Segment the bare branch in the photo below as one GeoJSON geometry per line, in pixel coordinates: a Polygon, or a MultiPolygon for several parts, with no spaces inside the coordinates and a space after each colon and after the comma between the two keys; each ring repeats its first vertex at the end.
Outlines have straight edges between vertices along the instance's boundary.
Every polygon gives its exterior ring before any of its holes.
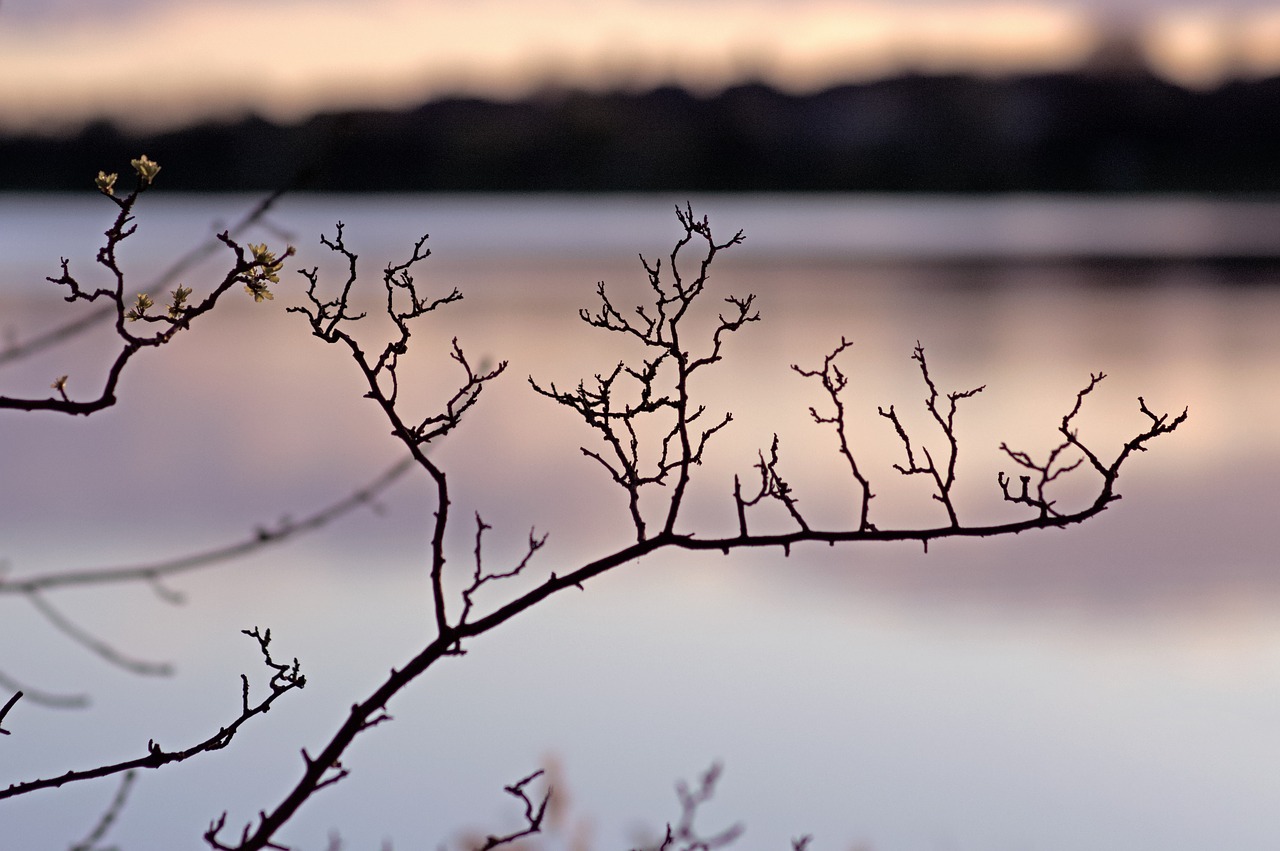
{"type": "MultiPolygon", "coordinates": [[[[947,394],[945,404],[931,377],[920,344],[913,353],[930,394],[924,404],[949,442],[945,465],[937,464],[926,447],[921,462],[895,411],[880,413],[892,421],[908,455],[904,473],[929,473],[952,522],[941,527],[881,529],[866,520],[865,510],[855,528],[823,530],[810,526],[800,514],[790,487],[779,473],[776,438],[768,458],[759,453],[760,491],[750,498],[743,497],[741,483],[735,482],[734,498],[740,525],[735,538],[676,533],[673,527],[693,465],[699,462],[707,441],[730,421],[728,416],[698,433],[698,421],[705,409],[693,402],[688,382],[693,369],[717,361],[721,337],[745,323],[749,300],[735,301],[739,312],[712,330],[707,354],[695,358],[681,339],[681,322],[695,296],[705,291],[710,256],[741,238],[720,244],[711,239],[709,227],[686,211],[677,211],[685,232],[671,254],[671,272],[664,278],[660,263],[644,263],[655,302],[635,310],[635,319],[618,310],[600,287],[601,307],[597,314],[582,313],[587,324],[640,340],[650,352],[636,367],[624,363],[567,393],[529,380],[535,391],[568,408],[600,434],[605,450],[585,449],[626,492],[638,538],[633,543],[562,573],[552,572],[545,580],[485,613],[476,615],[472,595],[488,582],[521,572],[542,542],[531,533],[525,557],[514,569],[490,572],[483,565],[483,537],[488,527],[477,514],[472,579],[463,596],[462,616],[452,623],[447,619],[441,576],[445,562],[442,542],[448,520],[449,499],[444,471],[423,457],[419,463],[436,482],[439,501],[434,516],[430,563],[438,635],[400,668],[395,668],[363,701],[353,705],[348,716],[314,758],[305,753],[303,774],[274,809],[263,811],[255,825],[245,827],[236,845],[226,845],[219,839],[226,817],[213,822],[205,840],[221,851],[275,848],[275,836],[312,795],[344,775],[339,760],[360,734],[387,719],[387,703],[442,658],[459,654],[463,641],[487,633],[565,589],[583,589],[585,581],[662,550],[716,550],[726,553],[739,549],[875,541],[915,541],[1014,534],[1031,529],[1060,528],[1086,520],[1105,509],[1114,496],[1111,486],[1122,462],[1156,436],[1173,431],[1186,416],[1171,420],[1141,409],[1152,425],[1126,445],[1112,465],[1095,464],[1110,475],[1095,502],[1073,512],[1057,511],[1032,519],[986,526],[961,526],[951,500],[958,443],[954,421],[958,401],[974,396],[984,388],[947,394]],[[747,527],[745,510],[767,499],[781,502],[799,528],[783,534],[752,534],[747,527]],[[654,533],[639,512],[639,495],[643,486],[672,483],[665,521],[654,533]],[[679,253],[697,238],[708,251],[695,277],[679,270],[679,253]],[[655,428],[648,425],[654,417],[665,418],[655,428]]],[[[394,387],[386,391],[377,383],[377,370],[394,370],[399,351],[392,350],[376,369],[341,326],[346,320],[347,293],[332,303],[314,297],[315,273],[304,273],[312,282],[312,307],[308,309],[316,335],[349,345],[369,384],[369,395],[382,407],[397,436],[416,453],[420,435],[440,433],[429,417],[427,430],[409,429],[397,408],[394,387]]],[[[709,796],[719,771],[715,768],[697,791],[681,790],[686,825],[669,831],[665,849],[680,840],[696,851],[726,844],[737,836],[737,828],[704,839],[692,830],[692,812],[709,796]]],[[[842,435],[845,422],[840,394],[848,384],[833,360],[849,345],[843,340],[820,370],[796,371],[819,379],[837,407],[834,415],[813,414],[817,422],[835,425],[842,435]]],[[[1084,394],[1061,426],[1074,444],[1073,420],[1084,394]]],[[[466,389],[475,377],[455,345],[454,356],[467,373],[466,389]]],[[[475,400],[465,392],[455,398],[460,409],[475,400]]],[[[449,423],[450,402],[436,416],[449,423]]],[[[801,837],[792,847],[805,848],[809,839],[801,837]]],[[[864,508],[871,494],[864,489],[864,508]]]]}
{"type": "Polygon", "coordinates": [[[309,282],[306,306],[288,309],[306,315],[314,335],[328,343],[345,345],[363,375],[368,388],[366,398],[376,401],[392,427],[392,434],[406,446],[415,462],[428,473],[436,487],[437,505],[432,535],[430,574],[433,611],[438,632],[442,636],[449,630],[443,579],[445,560],[445,534],[448,524],[450,502],[447,476],[426,454],[427,445],[455,429],[466,412],[477,402],[485,385],[506,370],[505,360],[487,372],[477,372],[472,368],[455,338],[452,344],[452,357],[462,368],[466,379],[442,408],[411,425],[398,408],[398,359],[407,353],[411,331],[408,322],[463,298],[456,288],[441,298],[427,299],[420,291],[410,270],[431,254],[425,249],[426,235],[417,241],[409,258],[402,263],[386,265],[383,275],[386,313],[399,333],[385,343],[379,356],[372,361],[348,328],[365,315],[349,313],[352,290],[357,281],[356,255],[345,246],[342,223],[338,223],[334,241],[322,236],[322,244],[347,259],[348,273],[338,296],[324,301],[317,293],[319,277],[316,269],[300,271],[309,282]]]}
{"type": "MultiPolygon", "coordinates": [[[[273,298],[267,285],[275,282],[282,261],[264,246],[251,246],[248,254],[225,230],[216,238],[233,253],[233,263],[222,279],[197,303],[191,303],[192,288],[180,286],[172,292],[167,313],[160,315],[147,313],[156,303],[146,292],[130,297],[126,292],[126,277],[119,263],[117,252],[121,244],[136,232],[132,216],[133,207],[142,193],[149,188],[159,167],[145,157],[133,162],[139,173],[137,188],[123,198],[114,195],[115,175],[99,175],[99,191],[117,206],[117,215],[112,225],[105,233],[106,241],[97,253],[96,262],[107,271],[112,286],[91,288],[82,285],[70,270],[70,260],[61,259],[61,276],[46,279],[68,290],[65,301],[104,302],[112,314],[120,349],[110,361],[102,388],[97,397],[84,401],[73,400],[68,396],[69,376],[60,376],[51,386],[57,394],[43,399],[0,396],[0,409],[31,411],[45,410],[77,415],[87,415],[115,405],[117,384],[128,362],[142,350],[164,346],[179,331],[189,328],[195,319],[210,312],[224,295],[237,284],[243,284],[256,301],[273,298]],[[152,334],[136,334],[128,328],[135,322],[159,328],[152,334]]],[[[288,247],[283,256],[289,257],[294,251],[288,247]]]]}
{"type": "MultiPolygon", "coordinates": [[[[22,342],[13,342],[0,352],[0,366],[19,361],[73,339],[82,333],[115,316],[115,305],[104,304],[76,319],[58,326],[22,342]]],[[[179,283],[181,277],[198,263],[214,253],[223,243],[214,235],[202,241],[187,251],[143,287],[143,292],[159,292],[179,283]]],[[[226,230],[230,236],[236,237],[261,221],[281,197],[296,188],[300,174],[293,181],[269,194],[259,201],[226,230]]]]}
{"type": "Polygon", "coordinates": [[[544,774],[544,770],[541,769],[527,776],[515,784],[504,787],[504,791],[521,801],[524,806],[525,827],[510,834],[500,836],[490,835],[476,851],[491,851],[496,848],[513,843],[523,838],[534,835],[540,832],[553,790],[548,788],[536,808],[525,787],[531,782],[544,774]]]}
{"type": "Polygon", "coordinates": [[[958,452],[958,443],[955,433],[954,422],[958,400],[972,397],[984,390],[986,385],[965,391],[947,393],[948,405],[944,414],[938,404],[939,392],[929,373],[923,348],[918,341],[911,357],[919,363],[922,377],[929,391],[924,405],[939,426],[947,440],[949,448],[945,470],[940,470],[927,447],[920,448],[926,463],[918,463],[912,450],[911,441],[892,405],[887,412],[880,408],[878,413],[892,422],[899,437],[903,442],[907,457],[907,466],[893,465],[903,475],[927,474],[934,480],[936,491],[933,498],[944,505],[952,527],[959,527],[959,521],[951,494],[955,479],[955,469],[958,452]]]}
{"type": "MultiPolygon", "coordinates": [[[[537,536],[535,530],[530,530],[526,552],[519,562],[512,568],[504,572],[488,572],[483,567],[482,545],[484,532],[493,528],[484,522],[478,512],[475,516],[476,522],[475,547],[475,566],[471,584],[461,592],[464,605],[458,620],[459,624],[465,624],[474,604],[473,597],[485,583],[516,577],[522,573],[538,550],[546,543],[547,535],[537,536]]],[[[454,647],[455,652],[461,653],[461,647],[454,647]]]]}
{"type": "Polygon", "coordinates": [[[746,509],[756,506],[766,498],[774,499],[782,503],[803,532],[810,528],[797,509],[797,503],[790,486],[777,472],[779,440],[775,433],[772,441],[769,460],[765,460],[763,450],[759,454],[759,460],[756,466],[760,473],[761,482],[758,494],[750,499],[743,499],[739,479],[735,476],[734,495],[741,538],[748,537],[746,509]]]}
{"type": "Polygon", "coordinates": [[[1010,458],[1021,466],[1037,474],[1038,478],[1036,482],[1034,495],[1030,492],[1032,475],[1020,475],[1021,491],[1017,493],[1011,493],[1009,487],[1012,481],[1004,472],[998,472],[997,479],[1005,500],[1014,503],[1025,504],[1037,509],[1042,517],[1058,513],[1053,507],[1056,502],[1047,498],[1046,491],[1049,485],[1061,476],[1078,468],[1085,460],[1083,456],[1068,464],[1060,460],[1060,455],[1072,446],[1069,442],[1062,444],[1050,451],[1047,460],[1042,464],[1036,463],[1027,453],[1010,449],[1007,444],[1001,443],[1000,447],[1010,458]]]}
{"type": "MultiPolygon", "coordinates": [[[[20,690],[14,693],[6,702],[4,706],[0,709],[0,725],[3,724],[4,719],[15,705],[23,696],[23,692],[20,690]]],[[[11,731],[4,729],[0,726],[0,734],[6,735],[10,735],[11,731]]]]}
{"type": "Polygon", "coordinates": [[[60,787],[69,783],[101,778],[141,768],[154,769],[172,763],[184,761],[199,754],[222,749],[229,744],[242,725],[252,718],[268,711],[277,699],[290,691],[305,687],[306,679],[301,673],[296,659],[289,665],[276,664],[269,653],[270,630],[263,634],[256,628],[243,632],[257,640],[266,665],[275,671],[269,682],[270,694],[257,704],[251,706],[248,699],[248,679],[242,675],[243,691],[243,706],[240,715],[229,724],[201,742],[180,751],[166,751],[153,741],[148,742],[146,756],[85,770],[72,770],[58,776],[13,784],[5,789],[0,789],[0,800],[27,794],[43,789],[60,787]]]}
{"type": "MultiPolygon", "coordinates": [[[[807,370],[792,364],[792,369],[800,375],[819,379],[835,410],[835,414],[828,416],[819,414],[815,407],[810,407],[809,411],[816,424],[832,424],[838,440],[840,454],[845,460],[853,477],[857,481],[860,492],[859,529],[874,528],[869,519],[870,502],[874,498],[869,481],[860,470],[849,445],[847,434],[846,411],[842,394],[848,383],[848,378],[836,363],[836,359],[853,345],[842,336],[839,346],[825,357],[821,370],[807,370]]],[[[906,444],[909,460],[911,456],[910,445],[895,416],[893,420],[902,438],[906,444]]]]}
{"type": "Polygon", "coordinates": [[[635,307],[636,321],[615,308],[602,281],[596,289],[602,305],[596,314],[581,309],[580,316],[590,326],[632,337],[659,353],[634,370],[621,363],[606,377],[597,373],[595,388],[588,389],[581,381],[576,392],[559,392],[554,383],[546,387],[529,378],[533,390],[574,411],[587,425],[598,431],[611,452],[611,459],[584,447],[584,454],[599,461],[627,494],[628,506],[639,542],[651,533],[640,507],[640,490],[649,485],[664,485],[674,478],[661,527],[666,534],[674,531],[693,466],[701,464],[708,441],[733,420],[727,413],[716,424],[700,430],[693,425],[706,410],[694,402],[690,382],[696,371],[720,362],[726,337],[759,318],[753,307],[754,296],[725,298],[731,310],[718,316],[704,353],[698,356],[681,336],[690,307],[706,291],[712,263],[719,252],[743,242],[741,230],[725,242],[716,242],[706,217],[697,219],[688,205],[675,211],[683,233],[670,253],[667,276],[663,276],[661,260],[651,264],[640,255],[653,296],[652,304],[635,307]],[[681,266],[683,252],[693,243],[703,252],[692,277],[681,266]],[[642,453],[640,423],[655,423],[660,437],[642,453]],[[635,383],[629,389],[618,381],[624,375],[635,383]]]}

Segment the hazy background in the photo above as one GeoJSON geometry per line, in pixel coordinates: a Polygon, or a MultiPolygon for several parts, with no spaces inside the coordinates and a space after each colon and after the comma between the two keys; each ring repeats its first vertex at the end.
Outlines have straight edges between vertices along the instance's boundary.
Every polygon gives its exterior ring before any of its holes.
{"type": "MultiPolygon", "coordinates": [[[[432,848],[465,830],[515,827],[500,787],[556,757],[578,813],[553,846],[626,847],[677,814],[671,783],[723,758],[729,771],[706,826],[746,821],[744,848],[785,848],[789,837],[813,831],[816,849],[1271,849],[1279,832],[1280,576],[1274,557],[1280,229],[1280,108],[1280,10],[1272,4],[690,2],[20,2],[0,0],[0,333],[18,343],[73,316],[45,279],[64,255],[86,279],[113,207],[92,192],[92,177],[146,151],[164,167],[124,251],[129,291],[149,289],[166,265],[278,186],[339,192],[289,192],[248,238],[299,246],[298,264],[340,274],[318,243],[342,219],[370,283],[422,233],[432,233],[424,280],[462,288],[467,300],[420,331],[420,387],[440,389],[452,335],[477,359],[511,359],[511,372],[439,454],[455,476],[458,514],[485,513],[496,559],[517,553],[531,524],[552,534],[542,572],[591,557],[627,533],[619,498],[576,447],[590,436],[522,384],[528,373],[565,384],[610,365],[617,351],[576,321],[599,279],[634,295],[644,287],[634,255],[669,251],[676,205],[691,200],[723,233],[743,227],[748,239],[716,268],[719,292],[757,292],[766,320],[733,342],[733,365],[701,389],[739,418],[709,458],[692,505],[697,523],[729,528],[728,489],[777,430],[807,511],[842,523],[848,489],[806,407],[820,401],[794,374],[849,336],[858,439],[875,471],[878,506],[902,522],[936,523],[936,504],[891,470],[898,451],[875,406],[917,407],[923,393],[909,353],[919,339],[945,389],[989,385],[962,413],[964,517],[1008,516],[994,483],[1001,441],[1039,451],[1090,372],[1108,372],[1084,426],[1106,448],[1143,426],[1135,397],[1192,419],[1125,472],[1122,501],[1083,528],[1010,540],[743,556],[653,559],[536,611],[406,692],[346,760],[353,776],[305,808],[285,844],[325,849],[334,830],[353,848],[432,848]]],[[[172,608],[141,587],[54,596],[78,622],[135,655],[175,662],[176,678],[144,681],[108,668],[53,630],[19,599],[0,599],[0,674],[53,692],[91,694],[89,712],[46,711],[24,700],[6,720],[4,783],[138,755],[151,736],[172,749],[201,738],[237,712],[240,674],[259,665],[240,628],[272,626],[282,655],[300,657],[312,683],[215,756],[144,776],[109,840],[124,848],[189,847],[224,808],[236,826],[276,800],[349,704],[426,640],[421,553],[425,487],[406,479],[377,514],[362,514],[295,546],[174,582],[189,602],[172,608]]],[[[14,574],[157,559],[228,541],[346,494],[398,457],[347,360],[315,340],[285,307],[299,298],[296,278],[263,306],[240,300],[127,375],[120,406],[89,418],[6,415],[0,457],[0,554],[14,574]]],[[[115,789],[108,783],[31,796],[0,808],[0,845],[62,849],[84,835],[115,789]]],[[[88,393],[110,340],[100,332],[0,372],[4,392],[42,394],[63,373],[73,394],[88,393]]],[[[450,543],[463,570],[473,541],[464,527],[450,543]]],[[[198,291],[217,272],[217,257],[185,278],[198,291]]]]}
{"type": "Polygon", "coordinates": [[[1122,2],[830,2],[615,0],[600,2],[550,0],[535,7],[509,0],[467,3],[384,0],[318,2],[54,2],[5,0],[0,12],[0,124],[13,129],[55,125],[101,116],[153,128],[210,116],[235,117],[250,109],[276,120],[295,120],[321,109],[410,106],[436,95],[463,93],[510,99],[551,84],[596,90],[670,83],[704,92],[756,78],[790,91],[811,91],[827,85],[908,71],[994,73],[1066,70],[1086,61],[1112,39],[1126,39],[1161,76],[1188,85],[1210,86],[1232,75],[1264,76],[1280,68],[1280,14],[1272,4],[1257,2],[1182,3],[1129,0],[1122,2]]]}

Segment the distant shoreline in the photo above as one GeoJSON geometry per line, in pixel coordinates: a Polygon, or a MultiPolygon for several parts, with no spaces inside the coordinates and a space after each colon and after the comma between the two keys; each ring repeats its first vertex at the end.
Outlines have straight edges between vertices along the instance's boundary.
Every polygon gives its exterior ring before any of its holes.
{"type": "Polygon", "coordinates": [[[461,98],[434,101],[404,112],[352,112],[318,115],[298,124],[281,125],[251,116],[237,123],[212,123],[138,137],[105,122],[92,123],[70,136],[0,135],[0,191],[76,190],[91,186],[98,169],[127,171],[128,160],[144,152],[163,164],[162,185],[172,191],[265,191],[288,185],[304,190],[332,192],[432,191],[437,192],[843,192],[980,194],[1023,192],[1086,193],[1280,193],[1280,79],[1235,81],[1210,91],[1189,91],[1144,73],[1106,75],[1083,72],[998,79],[957,76],[914,76],[836,87],[810,95],[789,95],[760,84],[736,86],[710,98],[669,87],[640,93],[559,92],[508,104],[461,98]]]}

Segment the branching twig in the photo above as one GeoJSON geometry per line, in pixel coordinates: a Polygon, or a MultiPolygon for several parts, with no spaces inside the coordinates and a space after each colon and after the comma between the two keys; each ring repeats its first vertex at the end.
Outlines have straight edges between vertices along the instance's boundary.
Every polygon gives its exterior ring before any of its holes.
{"type": "Polygon", "coordinates": [[[903,475],[928,474],[934,481],[937,492],[932,497],[943,505],[952,526],[958,528],[960,524],[951,496],[951,490],[955,480],[955,469],[958,452],[958,443],[955,433],[954,422],[958,400],[972,397],[984,390],[985,385],[966,391],[952,392],[947,394],[948,405],[945,414],[938,407],[939,392],[929,373],[923,348],[918,341],[911,357],[919,363],[923,379],[929,390],[929,395],[925,402],[926,408],[938,424],[947,440],[949,447],[945,470],[940,470],[927,447],[920,447],[926,463],[921,464],[916,460],[909,437],[899,419],[893,406],[886,412],[883,408],[879,408],[880,415],[890,420],[903,443],[907,456],[907,466],[893,465],[903,475]]]}
{"type": "MultiPolygon", "coordinates": [[[[68,341],[114,316],[116,312],[115,304],[102,304],[75,320],[65,323],[22,342],[15,342],[0,350],[0,367],[16,362],[68,341]]],[[[182,276],[199,262],[216,252],[223,243],[215,236],[204,240],[178,258],[144,287],[144,292],[160,292],[178,283],[182,276]]],[[[282,196],[294,189],[298,181],[297,179],[261,199],[226,231],[234,239],[262,219],[282,196]]]]}
{"type": "Polygon", "coordinates": [[[1015,462],[1038,475],[1033,496],[1031,489],[1032,475],[1020,475],[1021,491],[1015,494],[1010,491],[1011,479],[1003,472],[997,473],[997,481],[1002,490],[1004,499],[1008,502],[1027,505],[1037,509],[1042,517],[1059,514],[1054,508],[1055,502],[1046,496],[1046,488],[1061,476],[1078,468],[1085,460],[1083,456],[1068,464],[1061,461],[1059,456],[1072,445],[1068,441],[1052,449],[1043,465],[1036,463],[1027,452],[1011,450],[1006,443],[1001,443],[1000,448],[1015,462]]]}
{"type": "Polygon", "coordinates": [[[553,383],[544,388],[530,376],[529,383],[535,391],[574,411],[588,426],[600,432],[611,458],[584,447],[582,453],[600,462],[627,493],[629,509],[638,540],[644,541],[651,532],[639,506],[642,487],[665,484],[675,474],[661,528],[668,534],[674,530],[693,467],[700,464],[707,442],[733,419],[729,413],[710,426],[695,425],[705,412],[705,407],[693,404],[690,380],[696,371],[720,362],[726,337],[759,318],[753,307],[754,296],[725,298],[730,310],[719,315],[704,353],[698,357],[682,337],[683,323],[692,305],[705,291],[716,254],[744,241],[741,230],[723,244],[715,241],[707,218],[697,219],[688,205],[675,211],[684,233],[671,251],[667,276],[663,276],[661,260],[651,264],[641,255],[654,303],[635,307],[634,319],[617,310],[601,281],[596,290],[602,305],[596,314],[581,309],[581,320],[594,327],[632,337],[657,354],[633,368],[620,363],[607,377],[597,373],[593,389],[580,382],[576,392],[560,392],[553,383]],[[652,459],[641,459],[639,433],[640,422],[657,422],[663,436],[652,459]],[[692,277],[681,268],[681,253],[695,240],[703,254],[692,277]],[[624,376],[632,382],[634,401],[628,401],[620,379],[624,376]]]}
{"type": "Polygon", "coordinates": [[[404,444],[417,464],[429,474],[436,486],[437,506],[432,536],[430,576],[435,623],[441,636],[449,630],[443,581],[445,558],[445,534],[450,504],[447,478],[442,469],[427,457],[426,446],[455,429],[466,412],[477,402],[485,385],[506,370],[506,361],[500,362],[493,370],[477,372],[472,368],[455,338],[452,344],[452,357],[462,368],[466,379],[441,410],[422,418],[415,427],[398,410],[398,359],[407,353],[411,334],[409,322],[463,298],[456,288],[441,298],[430,299],[421,294],[412,273],[413,267],[431,254],[424,247],[427,237],[418,240],[409,259],[399,264],[388,264],[383,273],[386,312],[399,333],[384,344],[381,353],[372,360],[348,328],[364,316],[350,311],[351,294],[357,280],[356,254],[345,246],[342,223],[338,223],[334,240],[322,237],[322,244],[346,259],[348,272],[338,296],[325,300],[318,293],[319,269],[299,270],[309,283],[306,295],[308,304],[289,310],[304,314],[310,323],[313,334],[326,342],[346,346],[364,377],[368,388],[366,397],[376,401],[391,425],[393,435],[404,444]]]}
{"type": "Polygon", "coordinates": [[[525,787],[534,780],[544,774],[544,770],[540,769],[512,785],[504,787],[504,791],[521,801],[524,806],[525,827],[504,836],[489,835],[483,845],[478,847],[475,851],[489,851],[539,833],[544,819],[553,790],[548,788],[536,808],[525,787]]]}
{"type": "MultiPolygon", "coordinates": [[[[485,584],[489,582],[516,577],[525,569],[535,554],[546,543],[547,535],[537,536],[535,530],[530,530],[526,552],[519,562],[510,570],[503,572],[487,572],[483,566],[482,546],[484,532],[493,528],[484,522],[478,512],[475,516],[476,522],[475,547],[475,566],[471,583],[461,594],[464,604],[458,619],[458,624],[465,624],[474,606],[473,596],[485,584]]],[[[462,648],[454,648],[460,653],[462,648]]]]}
{"type": "MultiPolygon", "coordinates": [[[[147,293],[139,293],[131,300],[126,294],[126,277],[116,256],[120,245],[137,231],[131,214],[136,201],[152,184],[161,167],[144,156],[131,162],[137,174],[137,187],[123,198],[113,194],[117,175],[98,174],[97,189],[117,206],[117,217],[104,235],[106,240],[97,253],[96,262],[108,272],[110,286],[93,288],[84,286],[70,271],[70,260],[61,259],[61,276],[46,279],[67,289],[66,302],[103,302],[111,309],[120,349],[108,364],[107,375],[97,398],[77,402],[68,396],[69,375],[58,376],[51,385],[56,394],[43,399],[0,396],[0,409],[31,411],[44,410],[86,416],[116,404],[116,388],[127,363],[142,350],[164,346],[179,331],[189,328],[195,319],[210,312],[225,293],[240,283],[257,302],[273,298],[268,285],[277,281],[282,261],[264,246],[250,245],[248,253],[224,230],[217,238],[234,254],[230,270],[199,302],[191,302],[192,288],[179,286],[172,293],[165,314],[147,313],[156,304],[147,293]],[[128,327],[133,323],[159,328],[152,334],[136,334],[128,327]]],[[[283,256],[290,256],[294,249],[288,248],[283,256]]]]}
{"type": "Polygon", "coordinates": [[[681,807],[681,817],[675,826],[667,824],[665,836],[656,851],[708,851],[729,845],[738,839],[745,830],[741,822],[711,836],[703,837],[695,830],[694,823],[699,807],[714,796],[715,787],[723,767],[718,763],[712,765],[702,777],[697,789],[691,789],[682,781],[678,783],[676,789],[681,807]]]}
{"type": "Polygon", "coordinates": [[[869,519],[870,502],[874,498],[869,481],[861,471],[850,448],[847,435],[846,411],[842,394],[848,383],[848,378],[836,363],[836,358],[853,345],[842,336],[840,345],[825,357],[822,368],[817,370],[807,370],[793,364],[791,368],[801,376],[818,378],[832,403],[835,413],[829,416],[820,414],[814,406],[808,409],[815,423],[832,425],[837,437],[840,454],[845,460],[853,477],[857,482],[860,490],[859,529],[874,528],[869,519]]]}
{"type": "Polygon", "coordinates": [[[803,532],[808,531],[809,526],[799,512],[791,487],[777,471],[779,442],[778,436],[775,434],[772,441],[769,460],[765,460],[763,450],[759,454],[759,461],[755,466],[760,472],[761,483],[758,494],[750,499],[743,498],[739,479],[735,474],[734,483],[734,495],[739,525],[740,535],[744,538],[749,536],[745,509],[755,506],[766,498],[774,499],[782,503],[803,532]]]}

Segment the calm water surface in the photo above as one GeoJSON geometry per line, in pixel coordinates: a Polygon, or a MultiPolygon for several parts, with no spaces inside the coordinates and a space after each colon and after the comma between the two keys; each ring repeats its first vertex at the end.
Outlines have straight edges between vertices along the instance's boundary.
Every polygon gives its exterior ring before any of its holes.
{"type": "MultiPolygon", "coordinates": [[[[1010,199],[999,202],[708,198],[695,205],[726,236],[741,226],[748,240],[716,263],[719,293],[757,293],[763,319],[730,342],[722,372],[699,388],[714,411],[734,410],[735,423],[711,449],[690,502],[689,527],[734,530],[729,491],[776,431],[800,502],[815,526],[844,523],[853,495],[827,433],[806,412],[823,399],[789,365],[814,366],[845,336],[852,439],[875,485],[879,525],[942,523],[928,492],[892,471],[902,452],[875,407],[895,404],[926,445],[939,446],[919,408],[925,392],[909,354],[920,340],[942,390],[987,389],[960,409],[960,515],[976,523],[1010,517],[995,483],[1002,443],[1042,454],[1091,371],[1109,374],[1081,417],[1082,434],[1109,453],[1144,426],[1137,396],[1158,412],[1190,408],[1190,422],[1125,468],[1121,501],[1085,527],[1002,540],[856,548],[655,559],[622,570],[513,622],[416,685],[390,707],[396,721],[364,735],[346,762],[352,776],[315,799],[283,840],[297,848],[324,848],[335,830],[350,848],[437,847],[469,827],[499,832],[519,823],[500,789],[552,758],[562,769],[570,807],[553,846],[628,847],[679,814],[671,784],[723,759],[728,769],[705,827],[746,822],[745,848],[782,848],[805,832],[823,849],[1264,849],[1280,834],[1280,568],[1275,559],[1280,283],[1268,268],[1174,262],[1062,262],[1063,257],[1235,255],[1271,250],[1277,213],[1270,205],[1010,199]]],[[[285,548],[171,582],[188,602],[175,608],[144,588],[66,592],[51,600],[129,655],[174,662],[174,678],[140,679],[107,667],[51,629],[22,600],[2,600],[0,673],[54,692],[90,692],[92,708],[74,713],[21,704],[6,722],[4,782],[138,756],[150,737],[171,749],[197,742],[237,713],[240,672],[257,673],[256,649],[237,630],[270,625],[282,656],[299,656],[311,683],[214,756],[143,776],[110,841],[124,848],[190,847],[223,809],[237,825],[276,802],[299,769],[298,748],[316,748],[350,705],[429,636],[421,555],[429,496],[422,481],[406,479],[381,506],[285,548]]],[[[233,540],[284,515],[299,516],[370,479],[398,453],[347,362],[283,310],[302,290],[297,282],[265,306],[236,302],[125,379],[120,407],[87,419],[7,415],[3,428],[2,549],[12,573],[130,563],[233,540]]],[[[636,253],[663,257],[678,233],[670,198],[352,198],[287,199],[252,238],[298,245],[297,264],[342,277],[317,240],[341,218],[369,282],[427,231],[434,251],[420,279],[464,292],[464,302],[423,322],[410,390],[424,398],[446,391],[454,335],[475,363],[509,359],[509,373],[437,456],[453,475],[457,516],[485,515],[493,559],[517,557],[531,526],[552,536],[538,568],[561,571],[626,539],[625,503],[577,447],[592,438],[568,414],[528,391],[525,375],[565,385],[612,366],[622,350],[576,320],[600,279],[633,305],[645,286],[636,253]]],[[[0,328],[13,340],[57,323],[62,303],[43,280],[65,255],[86,275],[110,210],[96,199],[0,198],[0,328]]],[[[141,232],[123,253],[140,290],[217,220],[232,221],[250,199],[157,197],[140,209],[141,232]]],[[[26,797],[0,810],[0,847],[65,848],[86,833],[115,790],[110,783],[26,797]]],[[[40,393],[61,373],[74,391],[96,382],[105,337],[94,335],[3,371],[6,392],[40,393]]],[[[456,570],[466,571],[474,529],[463,524],[451,542],[456,570]]],[[[185,278],[198,289],[216,263],[185,278]]],[[[1086,476],[1062,500],[1088,492],[1086,476]]]]}

